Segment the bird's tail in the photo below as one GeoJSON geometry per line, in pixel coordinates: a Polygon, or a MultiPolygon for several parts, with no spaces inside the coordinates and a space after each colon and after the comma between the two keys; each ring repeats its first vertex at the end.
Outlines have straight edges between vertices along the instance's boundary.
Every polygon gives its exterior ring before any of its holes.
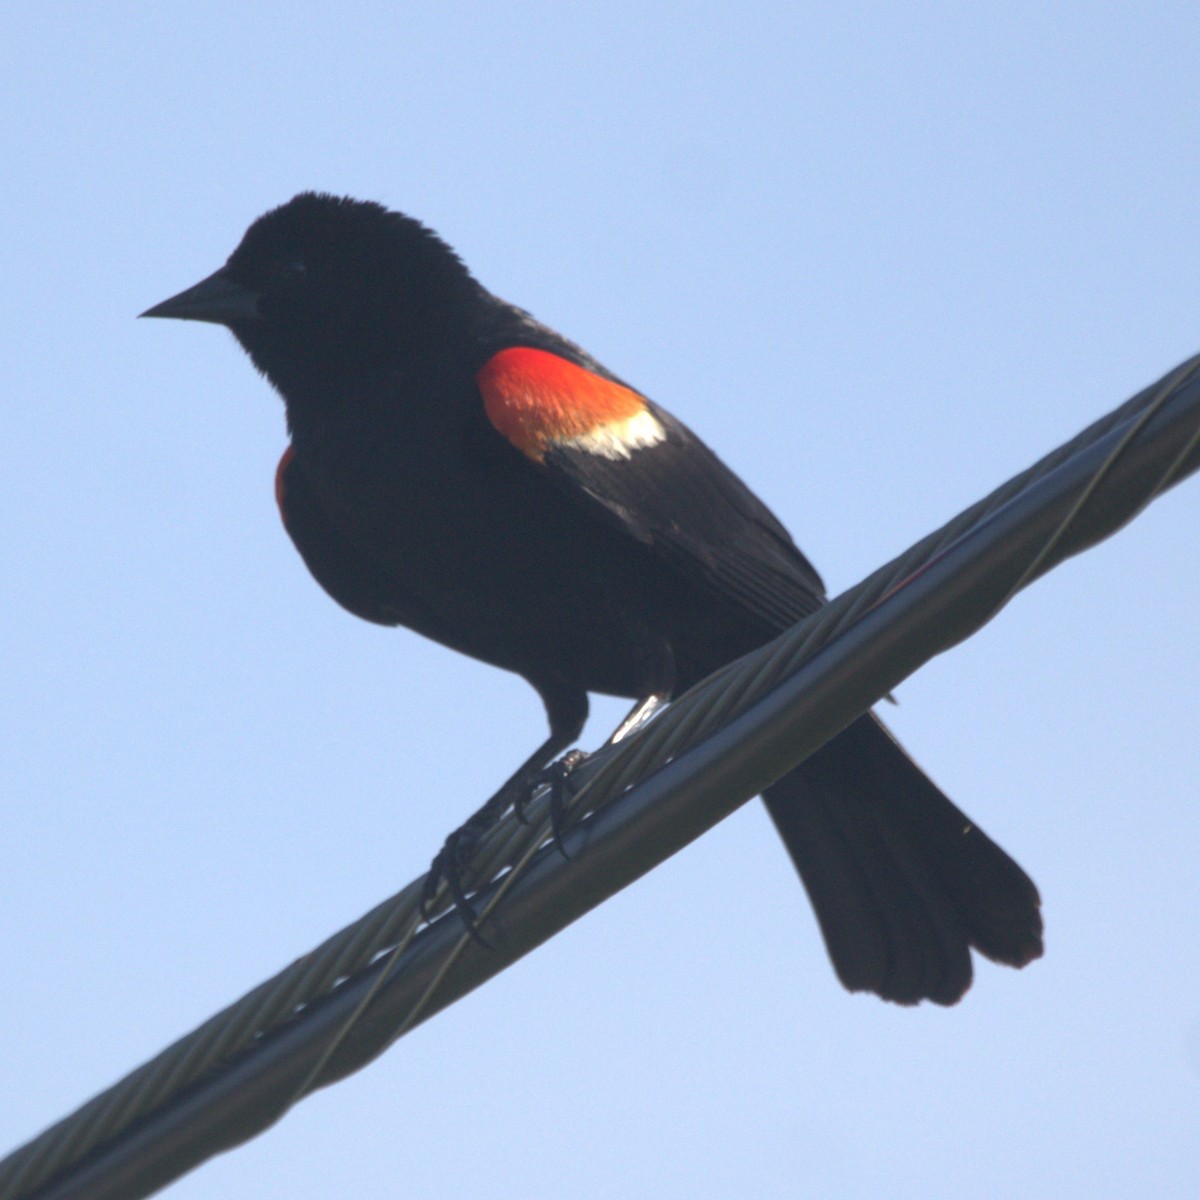
{"type": "Polygon", "coordinates": [[[972,977],[971,948],[1000,963],[1020,968],[1043,952],[1039,893],[1029,876],[931,782],[877,719],[868,713],[763,794],[768,810],[804,882],[837,974],[849,991],[869,991],[904,1005],[926,999],[953,1005],[969,987],[972,977]]]}

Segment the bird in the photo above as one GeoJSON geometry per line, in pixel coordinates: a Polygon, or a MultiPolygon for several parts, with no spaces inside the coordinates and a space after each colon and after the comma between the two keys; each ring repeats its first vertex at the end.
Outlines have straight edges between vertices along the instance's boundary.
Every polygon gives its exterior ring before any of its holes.
{"type": "MultiPolygon", "coordinates": [[[[407,629],[527,680],[544,703],[550,733],[451,845],[468,855],[477,834],[580,737],[593,693],[629,698],[648,711],[816,611],[827,600],[823,581],[777,518],[690,428],[565,337],[486,289],[447,242],[415,218],[373,202],[309,190],[254,220],[222,268],[141,315],[225,325],[284,402],[289,439],[274,480],[281,521],[314,578],[340,606],[366,621],[407,629]]],[[[926,776],[874,714],[867,712],[762,794],[766,807],[806,889],[836,975],[845,987],[903,1005],[956,1003],[973,981],[972,949],[1000,964],[1021,968],[1043,954],[1041,898],[1028,874],[926,776]]]]}

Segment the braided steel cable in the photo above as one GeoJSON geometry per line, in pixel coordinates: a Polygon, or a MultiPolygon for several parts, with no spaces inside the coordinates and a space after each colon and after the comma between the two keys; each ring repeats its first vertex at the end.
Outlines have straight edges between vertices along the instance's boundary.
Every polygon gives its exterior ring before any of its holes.
{"type": "Polygon", "coordinates": [[[362,1066],[406,1030],[483,980],[682,845],[811,752],[928,658],[970,635],[1034,578],[1116,530],[1166,488],[1200,466],[1200,363],[1189,360],[762,650],[720,670],[633,735],[580,767],[573,817],[598,814],[565,836],[574,863],[540,849],[550,831],[544,794],[527,809],[528,827],[509,817],[488,836],[466,881],[490,910],[504,890],[512,889],[488,919],[489,951],[468,943],[454,917],[421,931],[419,879],[0,1163],[0,1200],[33,1197],[145,1195],[208,1155],[258,1132],[304,1094],[362,1066]],[[788,747],[735,755],[725,734],[805,686],[816,660],[865,637],[869,625],[879,665],[867,683],[834,680],[831,700],[786,730],[788,747]],[[650,806],[681,827],[657,843],[646,834],[650,806]],[[236,1097],[252,1074],[266,1090],[239,1114],[236,1097]],[[940,619],[912,634],[914,605],[928,608],[940,602],[940,619]],[[726,793],[699,817],[684,810],[705,790],[726,793]],[[621,869],[588,865],[607,846],[621,847],[621,869]],[[629,785],[658,771],[652,780],[627,793],[629,785]],[[891,614],[904,609],[909,625],[891,614]]]}

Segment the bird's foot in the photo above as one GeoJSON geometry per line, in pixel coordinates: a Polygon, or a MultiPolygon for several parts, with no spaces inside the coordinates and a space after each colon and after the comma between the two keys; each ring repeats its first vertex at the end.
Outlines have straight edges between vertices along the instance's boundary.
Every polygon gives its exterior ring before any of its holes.
{"type": "Polygon", "coordinates": [[[589,757],[585,751],[573,749],[543,769],[538,775],[529,791],[515,807],[519,819],[525,822],[525,809],[537,790],[544,785],[549,787],[548,809],[553,841],[560,853],[569,860],[570,856],[566,851],[562,839],[567,827],[568,803],[571,797],[570,775],[589,757]]]}
{"type": "Polygon", "coordinates": [[[526,810],[534,795],[543,787],[549,788],[548,810],[553,840],[561,853],[569,859],[561,841],[567,826],[568,804],[571,794],[569,775],[588,757],[582,750],[572,750],[536,773],[527,785],[514,787],[514,779],[463,825],[449,835],[431,865],[422,890],[421,911],[427,922],[433,919],[443,882],[455,909],[467,932],[478,944],[487,945],[478,928],[479,916],[468,897],[463,878],[486,834],[497,824],[510,804],[519,820],[528,825],[526,810]]]}
{"type": "Polygon", "coordinates": [[[481,840],[497,820],[481,811],[448,836],[442,848],[434,858],[426,877],[421,898],[421,912],[427,922],[432,920],[443,881],[454,907],[468,934],[480,945],[488,946],[478,929],[478,914],[468,898],[462,877],[472,862],[481,840]]]}

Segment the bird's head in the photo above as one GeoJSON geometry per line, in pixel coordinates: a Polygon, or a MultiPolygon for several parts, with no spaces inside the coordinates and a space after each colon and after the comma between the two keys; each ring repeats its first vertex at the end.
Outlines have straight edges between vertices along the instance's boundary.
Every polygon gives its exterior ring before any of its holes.
{"type": "Polygon", "coordinates": [[[316,381],[346,385],[356,382],[348,376],[401,368],[423,354],[448,352],[447,339],[468,336],[468,318],[483,291],[453,250],[421,222],[373,203],[306,191],[254,221],[224,266],[194,286],[146,311],[143,316],[180,318],[226,325],[291,405],[316,381]]]}

